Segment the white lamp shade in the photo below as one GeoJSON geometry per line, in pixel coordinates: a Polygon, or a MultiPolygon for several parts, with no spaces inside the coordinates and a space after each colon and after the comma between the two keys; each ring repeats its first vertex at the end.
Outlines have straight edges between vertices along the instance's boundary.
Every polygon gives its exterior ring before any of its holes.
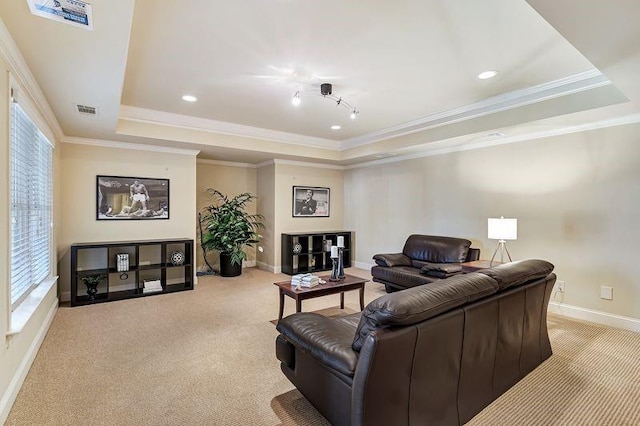
{"type": "Polygon", "coordinates": [[[498,240],[517,240],[517,219],[513,218],[504,218],[488,218],[488,238],[498,240]]]}

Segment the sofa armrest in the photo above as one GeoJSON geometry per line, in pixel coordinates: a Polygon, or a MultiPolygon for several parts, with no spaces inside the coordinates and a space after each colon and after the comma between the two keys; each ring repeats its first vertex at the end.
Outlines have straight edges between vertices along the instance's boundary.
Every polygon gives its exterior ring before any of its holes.
{"type": "Polygon", "coordinates": [[[397,253],[393,254],[377,254],[372,257],[378,265],[383,266],[391,267],[396,266],[411,266],[411,259],[407,256],[401,253],[397,253]]]}
{"type": "Polygon", "coordinates": [[[351,348],[356,329],[344,323],[315,313],[298,313],[289,316],[279,321],[276,328],[286,339],[298,348],[304,351],[323,364],[349,377],[353,377],[358,360],[359,354],[351,348]]]}
{"type": "Polygon", "coordinates": [[[470,262],[479,260],[480,256],[480,250],[481,249],[477,248],[470,247],[465,262],[470,262]]]}

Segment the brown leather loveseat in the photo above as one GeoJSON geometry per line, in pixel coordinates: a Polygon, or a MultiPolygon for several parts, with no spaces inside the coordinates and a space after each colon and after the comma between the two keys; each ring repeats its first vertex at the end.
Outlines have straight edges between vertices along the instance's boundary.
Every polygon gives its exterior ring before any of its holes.
{"type": "Polygon", "coordinates": [[[541,260],[523,260],[468,274],[462,274],[380,297],[367,305],[363,312],[344,317],[329,318],[313,313],[297,313],[283,319],[277,324],[276,354],[283,372],[307,399],[334,425],[460,425],[465,423],[539,365],[552,355],[546,324],[548,301],[556,278],[552,264],[541,260]]]}
{"type": "Polygon", "coordinates": [[[391,292],[425,284],[460,273],[462,269],[459,263],[479,260],[480,249],[470,247],[471,241],[460,238],[414,234],[409,236],[404,246],[402,253],[384,254],[376,254],[373,258],[377,264],[370,269],[374,281],[384,284],[387,292],[391,292]]]}

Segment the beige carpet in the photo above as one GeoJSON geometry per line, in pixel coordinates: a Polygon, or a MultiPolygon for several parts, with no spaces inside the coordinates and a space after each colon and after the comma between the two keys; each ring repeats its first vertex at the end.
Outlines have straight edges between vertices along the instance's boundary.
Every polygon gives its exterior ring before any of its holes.
{"type": "MultiPolygon", "coordinates": [[[[271,322],[278,313],[278,290],[271,282],[288,278],[249,268],[240,278],[201,277],[196,290],[192,291],[76,308],[60,307],[7,421],[7,425],[324,425],[328,424],[283,376],[274,354],[275,327],[271,322]]],[[[554,356],[472,420],[471,425],[640,425],[640,335],[554,316],[549,320],[554,356]]],[[[338,312],[339,295],[303,301],[303,311],[338,312]]],[[[346,311],[358,311],[358,291],[345,293],[346,311]]],[[[366,302],[384,294],[383,286],[369,283],[365,296],[366,302]]],[[[295,312],[294,300],[285,298],[285,315],[295,312]]],[[[367,277],[369,272],[352,269],[350,273],[367,277]]]]}

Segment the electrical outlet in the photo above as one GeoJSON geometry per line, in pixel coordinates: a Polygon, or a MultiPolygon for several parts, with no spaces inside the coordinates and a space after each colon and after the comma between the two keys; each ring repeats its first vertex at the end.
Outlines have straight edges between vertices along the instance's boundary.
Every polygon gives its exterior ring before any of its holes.
{"type": "Polygon", "coordinates": [[[565,282],[563,281],[558,280],[555,284],[556,291],[563,293],[565,292],[565,282]]]}
{"type": "Polygon", "coordinates": [[[612,300],[613,298],[613,288],[608,286],[603,285],[601,286],[600,297],[603,299],[608,300],[612,300]]]}

